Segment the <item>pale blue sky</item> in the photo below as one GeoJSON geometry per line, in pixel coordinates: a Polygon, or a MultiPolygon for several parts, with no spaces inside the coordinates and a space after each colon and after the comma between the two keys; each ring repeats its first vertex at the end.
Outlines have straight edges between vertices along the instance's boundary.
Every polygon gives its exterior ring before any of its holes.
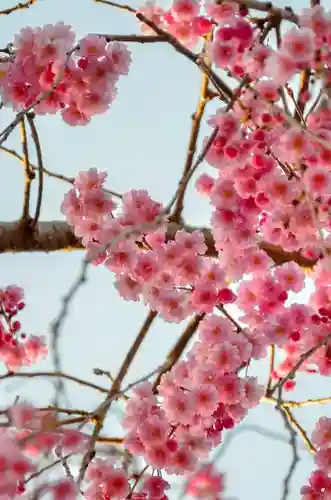
{"type": "MultiPolygon", "coordinates": [[[[121,78],[117,99],[108,113],[93,118],[87,127],[69,127],[58,116],[38,117],[37,122],[44,154],[45,166],[51,170],[70,176],[76,175],[78,171],[94,167],[109,172],[108,188],[121,192],[134,188],[147,188],[154,198],[164,202],[168,201],[176,186],[184,164],[192,114],[197,102],[200,80],[199,70],[164,44],[130,45],[133,60],[129,76],[121,78]]],[[[76,297],[62,332],[61,351],[64,371],[105,385],[107,381],[93,375],[92,371],[96,366],[115,373],[148,310],[141,304],[127,303],[121,300],[114,289],[112,275],[104,268],[91,268],[89,281],[76,297]]],[[[77,276],[83,256],[80,252],[71,253],[0,255],[1,286],[13,283],[25,287],[27,307],[21,316],[26,332],[49,335],[49,325],[58,312],[61,298],[77,276]]],[[[249,432],[237,436],[219,463],[219,468],[227,472],[228,494],[243,500],[280,500],[280,487],[291,458],[289,445],[249,432]]],[[[39,0],[31,9],[0,18],[0,47],[5,46],[22,27],[62,21],[73,26],[78,38],[89,33],[132,34],[139,30],[131,14],[93,4],[92,0],[39,0]]],[[[185,326],[169,325],[157,319],[130,372],[128,381],[133,381],[162,363],[165,354],[185,326]]],[[[23,175],[20,164],[2,152],[0,158],[2,189],[0,200],[1,220],[13,220],[19,217],[22,209],[23,175]]],[[[53,396],[53,387],[48,381],[31,382],[14,381],[0,384],[2,406],[19,394],[28,397],[35,404],[46,405],[53,396]]],[[[41,220],[61,219],[60,204],[69,186],[59,181],[46,178],[41,220]]],[[[271,406],[264,405],[250,413],[243,426],[257,424],[287,437],[280,417],[271,406]]],[[[290,398],[304,399],[331,395],[328,379],[300,376],[299,388],[290,398]]],[[[190,223],[208,224],[209,207],[199,196],[189,196],[185,213],[190,223]]],[[[71,405],[81,409],[92,409],[101,399],[94,393],[68,385],[71,405]]],[[[304,450],[292,486],[291,500],[300,499],[299,490],[313,466],[312,458],[304,450]]],[[[321,412],[331,417],[330,405],[319,408],[312,408],[295,411],[302,425],[310,431],[321,412]]],[[[0,131],[9,123],[13,113],[7,110],[0,112],[0,131]]],[[[110,436],[120,432],[116,419],[111,419],[106,430],[110,436]]],[[[15,132],[5,146],[19,148],[18,132],[15,132]]],[[[12,0],[0,0],[0,9],[12,5],[12,0]]],[[[52,369],[47,359],[36,368],[52,369]]],[[[265,368],[261,363],[255,374],[265,375],[265,368]]],[[[293,8],[303,5],[299,2],[290,2],[293,8]]],[[[131,6],[138,7],[140,3],[133,0],[131,6]]],[[[207,114],[214,109],[211,105],[207,114]]]]}

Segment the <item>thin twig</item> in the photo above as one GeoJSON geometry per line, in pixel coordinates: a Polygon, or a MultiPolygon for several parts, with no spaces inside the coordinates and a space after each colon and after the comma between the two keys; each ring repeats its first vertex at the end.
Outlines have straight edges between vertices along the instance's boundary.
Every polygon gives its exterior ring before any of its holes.
{"type": "Polygon", "coordinates": [[[83,458],[77,481],[78,487],[79,487],[84,478],[87,469],[95,454],[94,449],[96,441],[103,427],[104,421],[113,400],[120,391],[120,387],[137,353],[149,330],[157,315],[156,311],[150,311],[137,336],[134,342],[127,353],[127,354],[111,387],[105,400],[97,409],[93,414],[98,417],[92,434],[89,447],[83,458]]]}
{"type": "Polygon", "coordinates": [[[33,4],[35,4],[37,0],[28,0],[25,2],[21,2],[16,5],[16,6],[0,11],[0,16],[6,16],[18,11],[21,10],[30,8],[33,4]]]}
{"type": "Polygon", "coordinates": [[[40,214],[42,202],[43,188],[43,175],[44,169],[42,153],[39,137],[35,124],[34,120],[34,116],[29,113],[26,115],[31,131],[32,139],[35,145],[38,167],[38,195],[35,213],[33,220],[31,224],[32,229],[34,229],[38,222],[40,214]]]}
{"type": "Polygon", "coordinates": [[[113,2],[109,0],[94,0],[95,3],[105,4],[106,5],[118,8],[118,9],[126,11],[131,13],[135,13],[137,11],[128,5],[123,5],[116,3],[118,2],[113,2]]]}
{"type": "Polygon", "coordinates": [[[63,67],[59,73],[53,84],[50,89],[46,91],[41,93],[37,100],[23,110],[21,110],[7,127],[0,132],[0,146],[5,142],[16,127],[26,115],[28,113],[36,106],[45,99],[49,97],[61,82],[64,75],[67,64],[71,56],[75,51],[79,47],[74,47],[67,55],[67,59],[63,67]]]}
{"type": "Polygon", "coordinates": [[[56,371],[54,372],[18,372],[12,373],[14,372],[9,372],[0,376],[0,381],[8,379],[21,378],[32,378],[41,377],[60,378],[74,382],[80,385],[85,386],[103,393],[108,393],[108,389],[99,386],[93,383],[84,380],[74,376],[69,375],[65,373],[56,371]]]}
{"type": "Polygon", "coordinates": [[[288,431],[290,436],[289,439],[289,443],[291,447],[292,451],[292,458],[288,472],[285,477],[283,483],[283,490],[281,498],[283,500],[287,500],[290,492],[290,483],[293,475],[295,471],[297,465],[300,459],[298,452],[297,435],[290,422],[288,414],[288,409],[279,406],[279,410],[284,422],[285,427],[288,431]]]}
{"type": "MultiPolygon", "coordinates": [[[[208,101],[208,88],[209,78],[205,72],[202,77],[202,81],[199,100],[196,110],[192,117],[192,125],[187,154],[182,176],[182,179],[186,177],[192,166],[194,157],[196,151],[198,138],[201,124],[206,105],[208,101]]],[[[172,216],[172,220],[179,221],[179,220],[184,207],[185,188],[179,193],[172,216]]],[[[210,64],[209,60],[206,64],[210,64]]]]}
{"type": "Polygon", "coordinates": [[[307,406],[325,404],[331,403],[331,397],[326,397],[324,398],[320,398],[312,400],[312,399],[297,402],[295,401],[284,401],[282,404],[287,407],[294,408],[301,408],[307,406]]]}
{"type": "Polygon", "coordinates": [[[38,471],[37,471],[30,476],[25,480],[25,484],[38,477],[43,473],[62,463],[63,458],[67,460],[75,454],[71,453],[63,457],[50,464],[49,464],[38,471]]]}
{"type": "Polygon", "coordinates": [[[29,219],[30,215],[29,213],[30,205],[30,201],[31,185],[34,175],[30,168],[29,156],[27,135],[26,130],[25,121],[24,116],[20,121],[20,133],[23,153],[24,163],[24,192],[23,209],[22,220],[26,228],[29,223],[29,219]]]}
{"type": "Polygon", "coordinates": [[[117,41],[121,42],[130,43],[130,42],[143,44],[147,43],[166,43],[167,41],[163,38],[157,35],[120,35],[104,34],[96,33],[93,35],[98,36],[105,38],[109,42],[117,41]]]}
{"type": "MultiPolygon", "coordinates": [[[[69,307],[73,299],[81,287],[86,283],[87,279],[88,261],[84,260],[81,270],[77,279],[72,285],[65,296],[62,299],[62,305],[58,315],[51,325],[51,336],[52,354],[54,369],[57,371],[61,371],[61,359],[59,349],[60,333],[63,322],[65,321],[69,313],[69,307]]],[[[56,379],[55,388],[55,393],[54,406],[58,406],[61,393],[64,393],[65,389],[64,383],[62,378],[56,379]]]]}
{"type": "Polygon", "coordinates": [[[314,454],[317,451],[309,438],[307,433],[304,429],[299,423],[294,416],[292,412],[287,406],[283,405],[282,406],[285,411],[290,422],[293,427],[294,428],[295,428],[302,438],[310,453],[314,454]]]}
{"type": "Polygon", "coordinates": [[[232,90],[224,81],[201,60],[201,56],[191,51],[185,46],[175,37],[160,27],[140,12],[133,8],[127,5],[122,5],[109,0],[94,0],[95,2],[118,8],[134,14],[138,20],[149,27],[160,37],[166,41],[179,53],[183,55],[196,65],[202,72],[207,74],[209,78],[214,85],[219,94],[222,99],[226,98],[231,99],[232,95],[232,90]]]}
{"type": "MultiPolygon", "coordinates": [[[[43,167],[43,173],[49,177],[57,179],[63,181],[72,185],[74,185],[75,179],[74,177],[70,177],[60,174],[53,172],[43,167]]],[[[20,155],[14,150],[4,146],[0,146],[0,150],[1,150],[12,156],[24,164],[24,158],[20,155]]],[[[106,193],[119,199],[121,199],[122,195],[114,191],[105,188],[102,190],[106,193]]],[[[30,162],[30,169],[34,171],[38,171],[39,167],[30,162]]]]}
{"type": "Polygon", "coordinates": [[[271,345],[270,348],[269,368],[269,375],[267,385],[266,393],[267,395],[270,391],[272,386],[272,375],[274,370],[275,360],[275,345],[271,345]]]}
{"type": "Polygon", "coordinates": [[[155,394],[157,392],[157,388],[160,383],[162,376],[166,373],[172,369],[172,368],[177,362],[191,339],[196,332],[200,323],[205,315],[204,313],[195,316],[192,318],[172,349],[168,353],[164,367],[160,372],[153,386],[155,394]]]}
{"type": "MultiPolygon", "coordinates": [[[[185,192],[187,186],[198,167],[203,162],[219,132],[219,128],[220,127],[216,126],[210,136],[202,150],[200,154],[190,169],[185,176],[183,176],[173,197],[167,207],[168,211],[170,210],[182,192],[185,192]]],[[[237,97],[241,90],[247,83],[247,79],[245,76],[237,88],[232,94],[231,100],[227,105],[224,111],[225,113],[230,111],[236,101],[237,97]]]]}
{"type": "Polygon", "coordinates": [[[297,362],[289,372],[282,379],[277,382],[267,395],[272,396],[277,389],[278,391],[277,406],[280,406],[282,402],[282,392],[284,385],[287,381],[292,380],[303,363],[308,360],[310,356],[311,356],[320,348],[326,344],[331,337],[331,333],[330,333],[313,347],[303,354],[302,354],[297,362]]]}
{"type": "MultiPolygon", "coordinates": [[[[87,273],[91,260],[85,258],[82,264],[81,269],[76,279],[65,296],[62,299],[62,306],[56,318],[51,325],[53,362],[56,368],[60,366],[61,363],[59,353],[59,341],[61,328],[69,312],[69,306],[79,290],[87,280],[87,273]]],[[[164,221],[164,213],[154,219],[154,221],[145,223],[140,226],[134,227],[124,228],[117,237],[113,238],[105,247],[102,251],[109,251],[121,241],[129,238],[136,233],[138,234],[145,230],[152,229],[156,229],[162,225],[164,221]]],[[[58,380],[56,386],[56,400],[53,405],[58,406],[58,397],[60,392],[64,390],[64,385],[62,380],[58,380]]]]}

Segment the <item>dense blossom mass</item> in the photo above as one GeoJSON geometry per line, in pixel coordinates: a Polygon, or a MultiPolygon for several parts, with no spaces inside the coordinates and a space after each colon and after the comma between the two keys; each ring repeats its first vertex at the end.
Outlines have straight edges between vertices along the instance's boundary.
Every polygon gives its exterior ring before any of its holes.
{"type": "MultiPolygon", "coordinates": [[[[145,465],[134,473],[125,461],[95,456],[93,450],[112,400],[118,393],[112,393],[98,412],[80,414],[81,428],[60,422],[58,408],[38,408],[21,400],[4,412],[8,420],[0,435],[0,472],[0,499],[27,498],[31,478],[38,477],[37,462],[44,455],[54,453],[67,471],[64,457],[83,456],[81,468],[76,482],[67,472],[65,479],[42,483],[35,490],[37,496],[52,493],[54,500],[73,500],[82,496],[88,500],[166,500],[171,493],[170,475],[182,475],[186,480],[185,492],[198,499],[219,500],[226,499],[226,480],[208,460],[213,449],[222,445],[224,434],[243,421],[249,411],[265,399],[274,404],[290,427],[290,404],[284,406],[283,392],[295,389],[297,372],[331,376],[331,145],[331,106],[327,98],[331,84],[331,14],[316,4],[298,14],[257,3],[265,13],[256,19],[242,2],[175,0],[168,11],[150,2],[135,12],[144,34],[162,37],[208,73],[216,93],[202,94],[203,103],[218,96],[225,103],[207,120],[212,132],[204,141],[204,158],[214,173],[201,172],[195,184],[197,193],[209,199],[211,210],[210,228],[198,229],[187,226],[179,215],[152,198],[145,189],[130,189],[117,203],[105,187],[107,173],[91,168],[78,174],[60,209],[86,252],[86,259],[112,272],[118,294],[126,301],[143,302],[166,322],[180,323],[194,316],[199,334],[184,356],[169,362],[155,383],[144,381],[135,386],[125,404],[125,416],[122,423],[125,452],[145,465]],[[249,374],[252,361],[265,359],[270,352],[270,376],[266,387],[249,374]],[[299,295],[307,286],[306,267],[310,269],[311,290],[304,305],[299,295]],[[206,67],[192,50],[201,50],[205,46],[206,67]],[[82,427],[91,422],[96,424],[91,437],[82,427]],[[218,82],[225,70],[232,87],[218,82]],[[292,27],[281,30],[283,20],[292,22],[292,27]],[[267,36],[275,30],[275,45],[267,36]]],[[[23,28],[0,61],[0,87],[3,103],[21,111],[33,109],[36,114],[59,113],[69,125],[86,125],[93,115],[105,112],[116,96],[116,85],[120,75],[128,75],[131,58],[127,46],[106,36],[88,35],[77,43],[71,27],[61,23],[40,28],[23,28]]],[[[24,308],[23,291],[15,285],[0,290],[0,356],[12,376],[48,353],[42,337],[24,335],[16,315],[24,308]]],[[[301,432],[315,458],[316,469],[301,490],[302,500],[331,500],[331,419],[322,416],[310,438],[301,432]]],[[[283,500],[286,493],[293,469],[285,482],[283,500]]],[[[297,461],[294,447],[293,470],[297,461]]],[[[180,187],[185,188],[185,172],[180,187]]],[[[184,194],[179,190],[175,202],[184,194]]]]}
{"type": "Polygon", "coordinates": [[[52,114],[60,112],[64,121],[71,125],[86,125],[94,115],[104,113],[115,99],[117,90],[116,85],[120,76],[128,74],[131,59],[130,54],[125,45],[117,42],[108,43],[105,37],[89,35],[75,45],[75,35],[70,26],[60,23],[54,25],[46,25],[40,28],[23,28],[15,38],[13,44],[13,56],[0,63],[0,86],[3,103],[17,110],[22,110],[33,106],[34,111],[39,114],[52,114]]]}

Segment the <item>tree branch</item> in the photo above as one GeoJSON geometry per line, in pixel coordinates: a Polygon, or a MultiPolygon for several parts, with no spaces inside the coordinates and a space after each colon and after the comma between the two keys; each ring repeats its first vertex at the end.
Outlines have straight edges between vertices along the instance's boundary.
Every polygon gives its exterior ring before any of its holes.
{"type": "MultiPolygon", "coordinates": [[[[27,114],[27,120],[31,130],[32,139],[35,145],[38,167],[38,195],[36,208],[34,217],[31,228],[34,228],[38,222],[41,210],[42,201],[43,193],[43,172],[44,168],[42,151],[38,133],[34,120],[34,114],[27,114]]],[[[29,168],[31,172],[30,164],[29,168]]]]}
{"type": "Polygon", "coordinates": [[[12,222],[0,222],[0,253],[11,252],[13,253],[26,251],[31,252],[39,251],[48,252],[60,250],[65,250],[69,251],[75,249],[83,249],[81,242],[75,236],[71,228],[66,222],[62,221],[39,222],[34,231],[25,232],[22,228],[20,221],[14,221],[12,222]]]}
{"type": "Polygon", "coordinates": [[[24,178],[24,190],[23,209],[22,220],[26,229],[29,225],[29,221],[30,215],[29,211],[30,207],[30,203],[31,183],[35,176],[34,172],[31,170],[30,166],[29,157],[28,142],[24,116],[20,121],[20,133],[23,152],[24,158],[24,169],[25,173],[24,178]]]}
{"type": "Polygon", "coordinates": [[[0,11],[0,16],[5,16],[9,15],[14,12],[25,9],[27,9],[33,5],[38,0],[28,0],[25,2],[21,2],[14,6],[15,7],[8,8],[4,10],[0,11]]]}
{"type": "MultiPolygon", "coordinates": [[[[51,221],[39,222],[34,230],[27,234],[22,230],[19,221],[5,222],[0,222],[0,253],[34,252],[39,251],[43,252],[80,250],[84,248],[79,239],[75,236],[71,227],[64,221],[51,221]]],[[[304,257],[298,252],[285,252],[281,247],[264,242],[260,242],[259,247],[266,252],[276,265],[280,265],[289,261],[293,261],[302,267],[312,269],[317,261],[313,261],[304,257]]],[[[183,224],[169,223],[167,230],[167,239],[173,241],[178,230],[183,229],[189,232],[200,230],[204,233],[207,249],[206,256],[211,257],[217,257],[218,255],[212,233],[210,229],[191,226],[183,224]]]]}

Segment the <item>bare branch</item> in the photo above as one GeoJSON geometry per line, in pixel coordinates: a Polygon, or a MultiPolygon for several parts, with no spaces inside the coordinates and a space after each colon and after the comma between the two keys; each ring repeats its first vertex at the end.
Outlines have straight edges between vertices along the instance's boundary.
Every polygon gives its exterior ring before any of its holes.
{"type": "Polygon", "coordinates": [[[157,388],[160,383],[162,376],[169,371],[177,362],[184,351],[189,342],[197,330],[199,325],[205,314],[199,314],[192,318],[172,349],[169,352],[166,358],[166,361],[163,368],[159,374],[154,384],[154,391],[157,392],[157,388]]]}
{"type": "Polygon", "coordinates": [[[42,202],[43,188],[43,172],[44,170],[42,152],[39,137],[34,121],[34,115],[29,113],[27,116],[27,120],[30,126],[32,139],[35,145],[38,167],[38,195],[36,209],[34,217],[31,226],[32,229],[35,228],[38,222],[40,214],[42,202]]]}
{"type": "Polygon", "coordinates": [[[149,330],[157,315],[158,312],[150,311],[137,336],[134,342],[127,353],[127,354],[111,387],[105,400],[94,413],[94,415],[97,419],[90,441],[90,445],[83,458],[77,482],[78,486],[80,485],[84,477],[88,467],[95,454],[94,449],[96,443],[99,435],[103,427],[104,421],[112,402],[116,397],[120,391],[120,387],[137,353],[149,330]]]}
{"type": "Polygon", "coordinates": [[[4,10],[0,11],[0,16],[7,16],[13,13],[13,12],[17,12],[17,11],[30,8],[33,4],[35,4],[37,0],[28,0],[25,2],[20,2],[15,6],[8,8],[4,10]]]}
{"type": "MultiPolygon", "coordinates": [[[[64,175],[53,172],[43,167],[43,173],[49,177],[57,179],[73,185],[75,180],[73,177],[69,177],[64,175]]],[[[0,150],[4,151],[18,160],[24,164],[24,158],[20,155],[14,150],[0,145],[0,150]]],[[[121,199],[122,195],[114,191],[110,190],[104,188],[103,191],[117,198],[121,199]]],[[[30,168],[34,171],[38,171],[39,167],[30,162],[30,168]]]]}
{"type": "Polygon", "coordinates": [[[55,378],[62,378],[74,382],[78,384],[98,391],[102,393],[109,393],[108,389],[99,386],[93,383],[84,380],[74,376],[72,376],[62,372],[9,372],[3,375],[0,375],[0,381],[8,379],[27,378],[40,378],[44,377],[55,378]]]}
{"type": "Polygon", "coordinates": [[[144,44],[153,43],[166,43],[167,41],[163,38],[159,36],[155,35],[122,35],[102,34],[97,33],[93,35],[103,37],[109,42],[117,41],[122,42],[129,43],[131,42],[144,44]]]}
{"type": "Polygon", "coordinates": [[[331,333],[330,333],[314,346],[300,356],[298,361],[293,367],[287,374],[287,375],[277,382],[268,395],[268,396],[272,396],[278,390],[277,406],[280,406],[282,402],[282,391],[284,386],[286,382],[293,379],[300,368],[304,362],[308,360],[310,356],[316,352],[320,348],[326,344],[331,337],[331,333]]]}
{"type": "Polygon", "coordinates": [[[23,209],[22,220],[24,228],[28,228],[30,220],[29,222],[30,215],[29,211],[30,207],[30,201],[31,183],[35,176],[33,172],[30,168],[29,156],[27,135],[26,130],[25,121],[24,116],[20,121],[20,133],[23,152],[24,158],[24,190],[23,209]]]}
{"type": "Polygon", "coordinates": [[[289,486],[297,465],[300,459],[298,452],[297,436],[295,431],[291,425],[288,415],[288,410],[280,406],[279,410],[284,422],[284,424],[290,435],[289,441],[292,451],[292,458],[288,472],[284,479],[283,486],[283,490],[281,500],[287,500],[290,492],[289,486]]]}
{"type": "MultiPolygon", "coordinates": [[[[200,127],[207,102],[208,102],[208,86],[209,80],[207,75],[205,72],[202,77],[202,81],[199,100],[196,110],[192,116],[192,124],[186,159],[182,176],[182,180],[186,178],[192,166],[194,157],[196,150],[200,127]]],[[[173,213],[172,220],[179,222],[184,206],[184,199],[187,184],[179,193],[173,213]]],[[[180,184],[183,183],[181,179],[180,184]]]]}

